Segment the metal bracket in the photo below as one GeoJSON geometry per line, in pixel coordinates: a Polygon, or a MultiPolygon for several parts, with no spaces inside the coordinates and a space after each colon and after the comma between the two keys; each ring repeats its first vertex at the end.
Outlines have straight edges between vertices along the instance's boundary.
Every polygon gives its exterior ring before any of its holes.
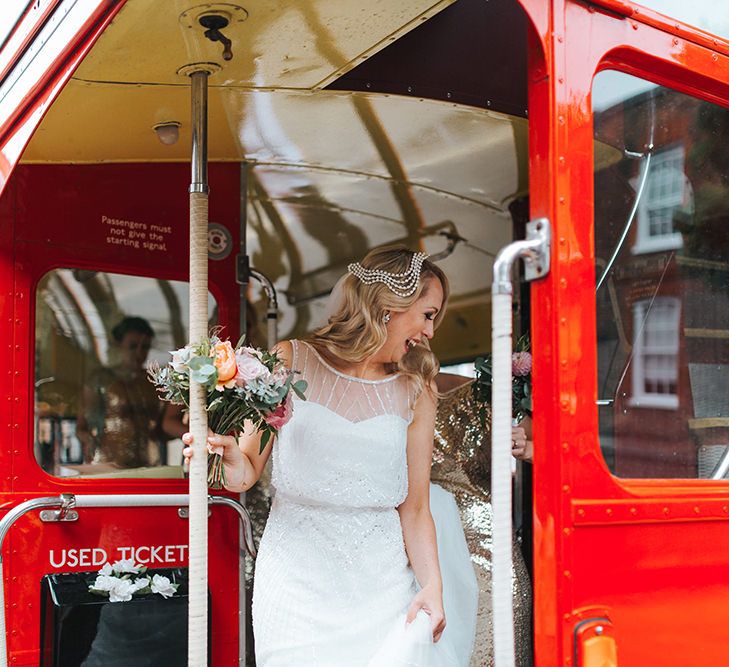
{"type": "MultiPolygon", "coordinates": [[[[189,519],[189,507],[179,507],[177,511],[179,518],[184,519],[189,519]]],[[[210,508],[208,510],[208,517],[212,516],[212,512],[210,508]]]]}
{"type": "Polygon", "coordinates": [[[78,513],[75,509],[76,505],[76,497],[72,494],[64,493],[60,495],[61,503],[59,509],[52,509],[42,510],[39,514],[41,521],[46,522],[68,522],[77,521],[79,517],[78,513]]]}
{"type": "Polygon", "coordinates": [[[538,218],[527,223],[526,228],[526,241],[531,242],[537,242],[537,244],[531,246],[529,251],[524,256],[524,269],[526,281],[532,281],[543,277],[549,273],[550,267],[551,233],[550,221],[546,218],[538,218]]]}

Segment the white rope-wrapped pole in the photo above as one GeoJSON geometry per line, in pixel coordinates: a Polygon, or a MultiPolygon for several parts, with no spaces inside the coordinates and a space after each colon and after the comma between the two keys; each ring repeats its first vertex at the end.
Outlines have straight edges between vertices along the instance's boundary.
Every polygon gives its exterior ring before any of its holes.
{"type": "MultiPolygon", "coordinates": [[[[208,612],[207,597],[208,543],[208,518],[207,451],[206,446],[207,434],[206,392],[204,386],[190,380],[190,417],[189,430],[193,437],[193,455],[190,461],[189,486],[189,601],[188,624],[188,667],[205,667],[207,663],[208,612]]],[[[197,343],[208,335],[208,239],[207,132],[207,71],[197,71],[190,75],[192,86],[192,182],[190,186],[190,264],[189,333],[191,343],[197,343]]]]}
{"type": "Polygon", "coordinates": [[[492,297],[492,368],[493,374],[492,397],[492,464],[491,479],[493,526],[492,569],[492,597],[494,632],[494,654],[496,667],[513,667],[515,658],[514,641],[512,584],[512,507],[511,460],[512,370],[511,366],[512,344],[512,294],[493,292],[492,297]]]}

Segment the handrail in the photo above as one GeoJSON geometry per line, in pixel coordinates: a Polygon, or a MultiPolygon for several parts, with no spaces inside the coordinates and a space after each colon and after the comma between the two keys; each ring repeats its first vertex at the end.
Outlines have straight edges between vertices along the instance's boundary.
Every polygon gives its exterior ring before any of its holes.
{"type": "MultiPolygon", "coordinates": [[[[12,508],[0,520],[0,667],[8,667],[8,659],[5,612],[4,577],[2,551],[4,541],[10,529],[17,520],[29,512],[40,509],[59,508],[61,519],[70,509],[77,508],[182,506],[187,506],[189,502],[189,494],[175,494],[77,495],[65,493],[57,496],[35,498],[24,502],[12,508]]],[[[223,505],[235,510],[242,526],[246,551],[253,558],[257,557],[250,516],[246,507],[234,499],[223,496],[208,496],[208,503],[212,505],[223,505]]]]}

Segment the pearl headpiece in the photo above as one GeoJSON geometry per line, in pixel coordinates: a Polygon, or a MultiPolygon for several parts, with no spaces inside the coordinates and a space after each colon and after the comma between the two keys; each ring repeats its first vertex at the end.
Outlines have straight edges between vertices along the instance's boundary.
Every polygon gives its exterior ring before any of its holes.
{"type": "Polygon", "coordinates": [[[426,253],[418,252],[413,254],[408,270],[399,274],[377,269],[366,269],[358,262],[349,264],[347,270],[361,281],[364,285],[371,285],[375,283],[381,283],[387,286],[393,293],[402,298],[411,296],[417,289],[423,262],[429,257],[426,253]]]}

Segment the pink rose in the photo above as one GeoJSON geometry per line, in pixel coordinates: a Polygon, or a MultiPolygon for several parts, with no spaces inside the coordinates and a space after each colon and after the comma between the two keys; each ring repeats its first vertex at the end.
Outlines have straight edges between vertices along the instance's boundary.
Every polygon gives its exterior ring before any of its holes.
{"type": "Polygon", "coordinates": [[[528,375],[532,369],[532,355],[528,352],[517,352],[512,354],[512,372],[514,376],[523,377],[528,375]]]}
{"type": "Polygon", "coordinates": [[[236,352],[237,372],[235,379],[237,385],[242,386],[253,380],[267,375],[269,372],[267,368],[255,354],[255,351],[251,348],[242,348],[236,352]]]}
{"type": "Polygon", "coordinates": [[[278,430],[286,424],[291,418],[293,412],[292,395],[289,393],[285,401],[281,404],[270,414],[264,417],[264,421],[269,425],[278,430]]]}

